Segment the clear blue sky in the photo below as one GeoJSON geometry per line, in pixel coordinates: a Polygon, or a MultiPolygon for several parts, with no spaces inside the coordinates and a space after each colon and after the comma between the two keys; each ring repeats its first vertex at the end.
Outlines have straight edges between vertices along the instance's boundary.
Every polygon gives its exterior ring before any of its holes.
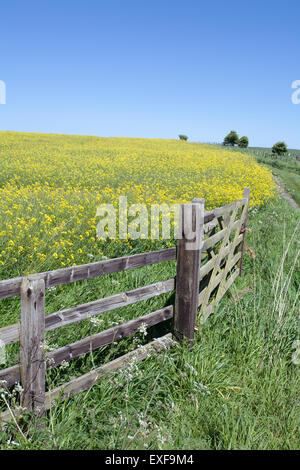
{"type": "Polygon", "coordinates": [[[300,0],[215,0],[210,2],[198,0],[58,0],[2,0],[0,7],[0,77],[7,85],[7,103],[0,106],[0,130],[135,137],[176,138],[178,133],[185,133],[194,141],[219,142],[233,128],[241,135],[249,135],[251,145],[268,146],[279,140],[285,140],[291,148],[300,148],[300,105],[291,104],[292,82],[300,79],[300,0]]]}

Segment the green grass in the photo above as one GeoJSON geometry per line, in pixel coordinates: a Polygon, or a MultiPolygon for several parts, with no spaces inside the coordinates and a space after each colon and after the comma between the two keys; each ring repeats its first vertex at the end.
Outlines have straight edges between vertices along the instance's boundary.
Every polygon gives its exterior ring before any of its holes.
{"type": "MultiPolygon", "coordinates": [[[[14,424],[8,425],[0,436],[0,449],[12,448],[25,449],[274,449],[299,449],[300,385],[299,367],[292,362],[293,342],[299,339],[299,243],[297,237],[299,230],[299,212],[291,208],[285,200],[278,199],[261,208],[252,210],[249,217],[249,226],[253,231],[247,234],[247,244],[254,252],[256,257],[245,254],[244,272],[218,306],[214,314],[197,332],[195,347],[191,350],[184,346],[177,346],[102,380],[90,389],[54,406],[45,419],[45,426],[42,430],[34,421],[26,420],[21,433],[14,424]]],[[[171,277],[176,269],[173,262],[70,285],[47,293],[47,311],[51,312],[63,307],[90,301],[95,298],[171,277]]],[[[48,384],[51,388],[131,350],[164,332],[152,328],[147,336],[140,334],[72,362],[68,368],[48,372],[48,384]]],[[[47,335],[49,345],[62,345],[111,326],[112,322],[120,322],[152,311],[169,302],[167,295],[162,298],[152,299],[135,306],[100,316],[105,322],[96,328],[89,322],[60,329],[47,335]]],[[[6,318],[0,319],[3,324],[11,323],[19,317],[18,300],[6,299],[6,318]]],[[[15,345],[9,348],[9,359],[13,362],[18,352],[15,345]]]]}

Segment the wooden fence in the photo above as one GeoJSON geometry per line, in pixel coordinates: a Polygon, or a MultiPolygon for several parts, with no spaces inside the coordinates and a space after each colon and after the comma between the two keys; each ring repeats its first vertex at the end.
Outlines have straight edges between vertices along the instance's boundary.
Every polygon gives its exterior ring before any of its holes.
{"type": "MultiPolygon", "coordinates": [[[[100,378],[122,367],[132,360],[143,360],[150,351],[154,352],[170,346],[174,340],[187,340],[192,344],[194,336],[197,313],[199,311],[201,323],[205,321],[213,311],[216,304],[224,295],[236,278],[241,273],[250,190],[246,187],[242,199],[226,206],[208,212],[204,212],[204,200],[196,199],[190,204],[181,205],[181,238],[179,237],[177,248],[172,248],[41,273],[29,276],[0,281],[0,299],[21,295],[21,322],[0,329],[0,339],[5,346],[20,341],[20,364],[0,370],[0,380],[7,388],[21,382],[23,389],[21,399],[21,406],[41,417],[59,396],[62,400],[72,394],[89,388],[100,378]],[[45,289],[64,284],[173,260],[177,260],[177,273],[175,278],[142,287],[56,312],[45,316],[45,289]],[[61,386],[46,392],[45,387],[45,370],[58,366],[64,361],[69,361],[104,346],[136,333],[143,323],[150,327],[173,318],[172,332],[148,344],[144,347],[129,353],[61,386]],[[75,322],[166,293],[175,291],[175,303],[156,311],[80,340],[46,354],[43,347],[46,332],[75,322]],[[194,230],[200,237],[201,243],[192,249],[187,249],[187,244],[191,242],[190,233],[194,230]],[[191,213],[190,222],[183,221],[187,210],[191,213]]],[[[11,411],[9,410],[0,415],[2,422],[12,419],[11,411]]],[[[21,412],[14,410],[14,417],[18,416],[21,412]]]]}

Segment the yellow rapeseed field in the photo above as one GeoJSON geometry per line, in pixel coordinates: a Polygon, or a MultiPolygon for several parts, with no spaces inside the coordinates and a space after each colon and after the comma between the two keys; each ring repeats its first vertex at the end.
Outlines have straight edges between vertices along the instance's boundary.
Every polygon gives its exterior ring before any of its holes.
{"type": "MultiPolygon", "coordinates": [[[[139,249],[138,242],[130,240],[100,241],[96,235],[96,210],[98,205],[107,202],[117,204],[119,195],[127,196],[130,203],[168,203],[189,202],[195,197],[205,197],[206,210],[241,198],[244,187],[249,186],[251,190],[251,206],[263,204],[274,195],[274,183],[269,170],[257,164],[252,157],[236,152],[231,152],[223,148],[171,140],[115,138],[106,138],[0,132],[0,278],[4,278],[94,261],[106,257],[115,256],[139,249]]],[[[143,249],[152,249],[154,241],[145,239],[143,249]]]]}

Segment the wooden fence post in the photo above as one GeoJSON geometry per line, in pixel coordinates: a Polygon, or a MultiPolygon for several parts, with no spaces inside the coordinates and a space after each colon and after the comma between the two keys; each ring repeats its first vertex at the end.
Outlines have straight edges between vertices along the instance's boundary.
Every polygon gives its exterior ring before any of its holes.
{"type": "Polygon", "coordinates": [[[45,373],[44,350],[45,326],[45,283],[43,279],[33,280],[29,278],[24,278],[21,285],[21,318],[20,341],[20,363],[21,381],[23,389],[21,403],[22,406],[33,412],[40,418],[44,413],[45,397],[45,373]]]}
{"type": "Polygon", "coordinates": [[[193,343],[196,317],[198,308],[199,284],[200,274],[201,252],[204,235],[204,200],[199,200],[199,202],[195,203],[181,205],[180,212],[180,221],[179,236],[177,248],[177,264],[176,287],[174,321],[174,336],[179,341],[186,339],[192,345],[193,343]]]}
{"type": "Polygon", "coordinates": [[[248,201],[245,209],[245,213],[244,220],[242,225],[243,237],[241,245],[241,255],[240,266],[239,275],[242,276],[242,272],[243,258],[245,246],[245,241],[246,229],[248,214],[249,203],[250,195],[250,188],[244,188],[243,197],[244,199],[245,197],[248,201]]]}

